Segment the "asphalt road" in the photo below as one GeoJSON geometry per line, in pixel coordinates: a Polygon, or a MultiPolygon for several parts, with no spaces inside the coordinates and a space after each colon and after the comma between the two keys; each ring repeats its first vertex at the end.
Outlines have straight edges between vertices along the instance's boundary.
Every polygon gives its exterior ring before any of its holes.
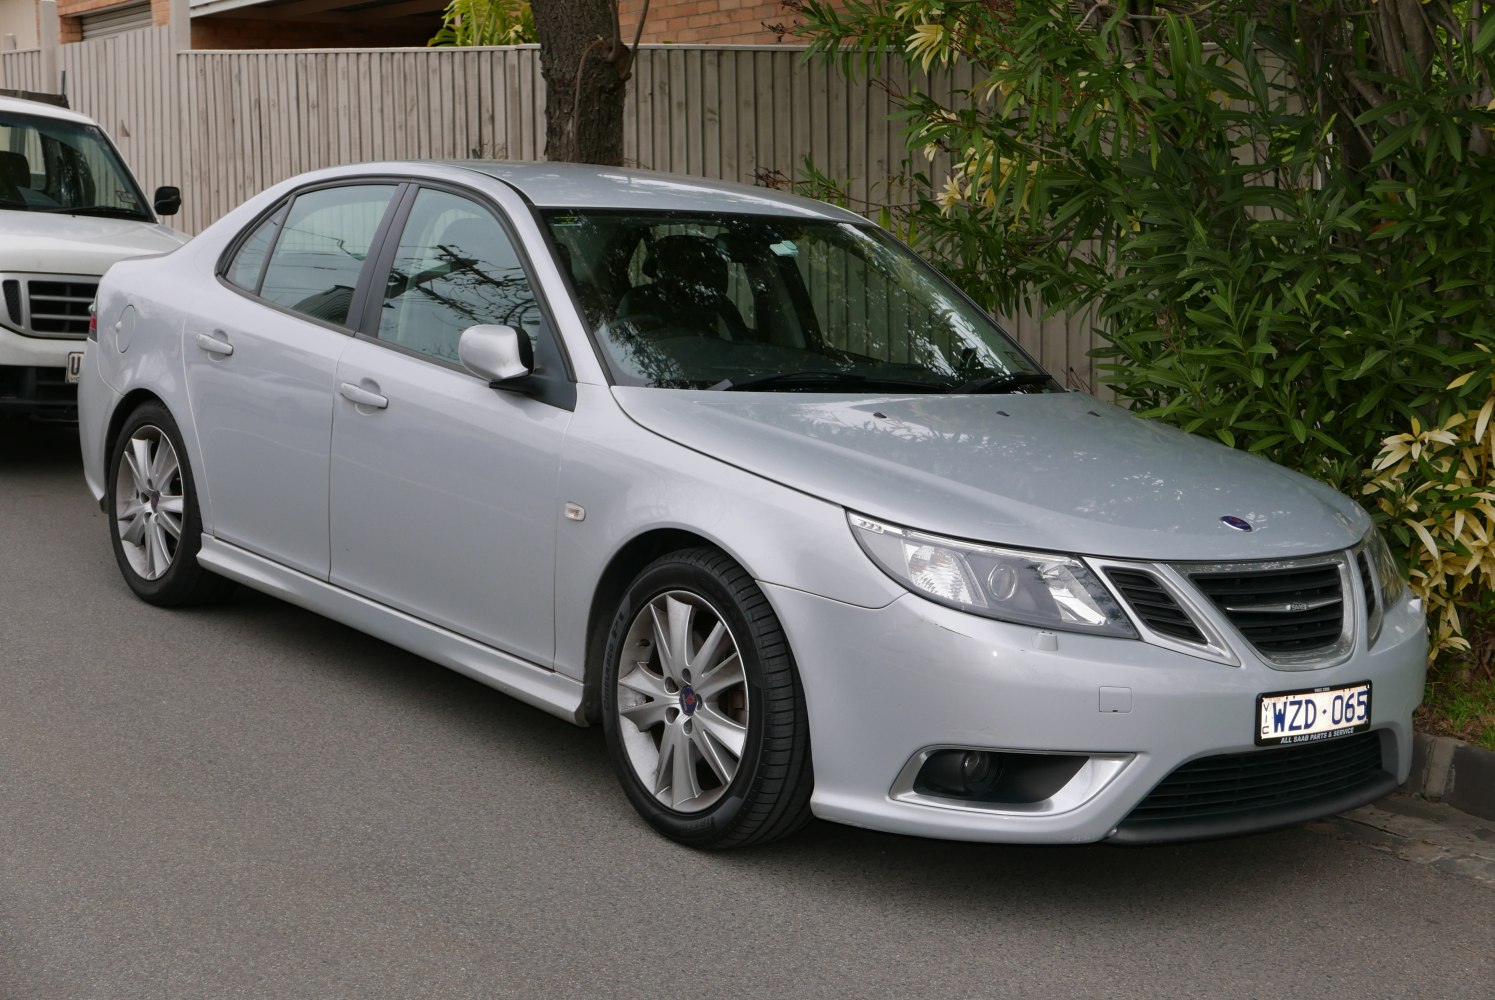
{"type": "Polygon", "coordinates": [[[71,428],[0,427],[0,998],[667,997],[1490,997],[1495,994],[1495,888],[1317,831],[1296,830],[1222,842],[1152,849],[1003,847],[916,841],[819,823],[788,842],[738,853],[704,854],[671,845],[644,827],[615,786],[598,732],[576,729],[396,649],[282,603],[243,591],[224,607],[184,612],[154,610],[131,597],[112,563],[103,517],[84,489],[71,428]]]}

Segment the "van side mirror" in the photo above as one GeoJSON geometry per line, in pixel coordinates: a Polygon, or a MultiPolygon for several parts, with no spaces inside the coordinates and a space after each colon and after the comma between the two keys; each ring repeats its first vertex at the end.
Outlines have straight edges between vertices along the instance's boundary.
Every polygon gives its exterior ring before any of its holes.
{"type": "Polygon", "coordinates": [[[490,386],[497,388],[518,388],[514,383],[531,374],[534,369],[533,349],[528,336],[509,326],[499,325],[477,325],[464,330],[459,339],[458,350],[459,359],[468,370],[489,381],[490,386]]]}
{"type": "Polygon", "coordinates": [[[174,186],[161,186],[156,189],[153,199],[153,206],[156,213],[161,216],[171,216],[177,214],[181,207],[181,194],[180,189],[174,186]]]}

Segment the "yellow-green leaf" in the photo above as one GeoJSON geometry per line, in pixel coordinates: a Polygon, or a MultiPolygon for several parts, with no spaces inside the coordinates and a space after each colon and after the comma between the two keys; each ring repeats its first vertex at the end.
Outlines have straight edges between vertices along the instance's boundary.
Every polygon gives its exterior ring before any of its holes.
{"type": "Polygon", "coordinates": [[[1408,526],[1414,531],[1422,541],[1432,559],[1436,562],[1439,557],[1439,550],[1436,542],[1423,524],[1418,522],[1409,522],[1408,526]]]}

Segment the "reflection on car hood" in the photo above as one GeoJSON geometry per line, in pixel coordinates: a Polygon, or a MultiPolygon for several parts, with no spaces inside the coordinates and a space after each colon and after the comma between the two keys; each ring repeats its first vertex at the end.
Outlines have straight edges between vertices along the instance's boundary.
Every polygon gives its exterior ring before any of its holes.
{"type": "Polygon", "coordinates": [[[671,440],[804,492],[898,524],[966,539],[1122,558],[1222,561],[1271,558],[1324,552],[1353,545],[1370,528],[1369,518],[1356,504],[1320,483],[1260,459],[1074,393],[869,398],[797,393],[738,394],[618,387],[614,394],[627,414],[641,425],[671,440]],[[1255,530],[1243,533],[1221,521],[1226,514],[1245,518],[1255,530]]]}
{"type": "Polygon", "coordinates": [[[15,272],[77,274],[101,274],[118,260],[171,251],[187,242],[189,237],[165,226],[146,222],[109,218],[8,210],[0,210],[0,270],[15,272]]]}

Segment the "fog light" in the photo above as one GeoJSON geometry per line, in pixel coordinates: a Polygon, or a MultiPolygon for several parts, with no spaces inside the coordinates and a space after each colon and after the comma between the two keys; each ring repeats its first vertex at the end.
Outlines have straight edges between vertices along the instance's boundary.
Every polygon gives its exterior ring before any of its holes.
{"type": "Polygon", "coordinates": [[[962,797],[978,797],[991,791],[1001,777],[1002,769],[1001,755],[979,750],[943,750],[932,754],[920,772],[922,782],[935,792],[962,797]]]}

